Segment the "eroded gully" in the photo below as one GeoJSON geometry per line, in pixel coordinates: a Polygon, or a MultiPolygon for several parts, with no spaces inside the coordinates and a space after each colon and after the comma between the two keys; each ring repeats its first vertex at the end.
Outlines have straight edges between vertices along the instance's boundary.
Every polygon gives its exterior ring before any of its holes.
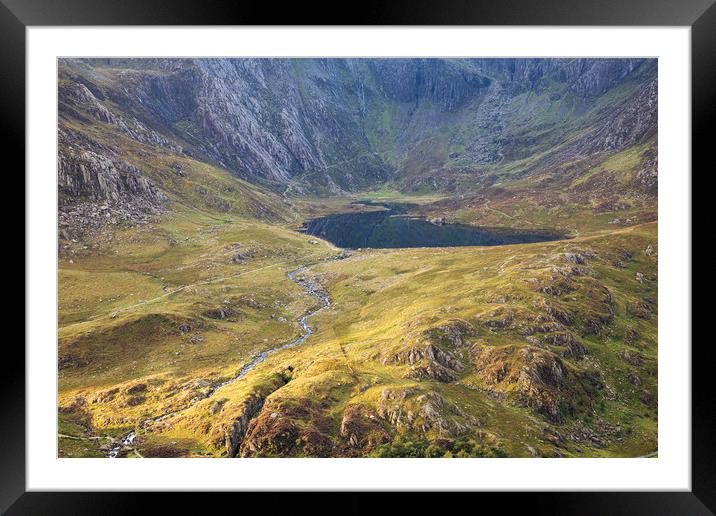
{"type": "MultiPolygon", "coordinates": [[[[199,401],[211,397],[222,388],[241,379],[257,366],[263,362],[271,355],[277,352],[303,344],[313,333],[312,329],[307,320],[331,306],[330,298],[319,289],[317,285],[296,277],[307,268],[303,266],[287,273],[289,279],[300,286],[311,296],[320,301],[320,307],[304,315],[297,321],[302,330],[302,335],[291,341],[261,352],[257,355],[235,375],[229,379],[212,387],[209,391],[192,399],[189,404],[175,411],[152,418],[143,420],[141,424],[145,427],[183,412],[199,401]]],[[[123,450],[130,448],[136,437],[136,429],[124,435],[110,446],[108,453],[109,458],[116,458],[123,450]]],[[[330,262],[340,259],[341,254],[326,261],[330,262]]]]}

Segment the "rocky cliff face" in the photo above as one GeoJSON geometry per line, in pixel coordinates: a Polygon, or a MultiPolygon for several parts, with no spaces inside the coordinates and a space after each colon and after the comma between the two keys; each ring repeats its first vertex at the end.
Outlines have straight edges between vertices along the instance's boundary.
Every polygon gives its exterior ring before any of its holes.
{"type": "MultiPolygon", "coordinates": [[[[484,175],[528,156],[546,152],[555,161],[564,160],[557,145],[568,142],[568,158],[615,150],[644,141],[656,133],[656,64],[654,60],[630,59],[199,59],[97,60],[62,60],[59,79],[60,125],[105,126],[143,145],[215,163],[242,178],[268,186],[279,192],[333,194],[364,190],[389,181],[408,191],[424,183],[440,188],[439,178],[458,168],[464,174],[484,175]]],[[[66,149],[61,131],[61,167],[68,195],[98,191],[99,176],[107,176],[108,165],[77,167],[78,151],[66,149]]],[[[107,198],[121,191],[152,197],[151,187],[138,181],[106,190],[107,198]]],[[[134,172],[108,174],[119,177],[142,176],[134,172]]]]}
{"type": "Polygon", "coordinates": [[[380,93],[393,100],[415,104],[422,102],[435,102],[445,111],[456,111],[484,92],[493,81],[484,73],[471,68],[464,67],[458,62],[447,60],[419,59],[378,59],[368,61],[368,67],[380,93]]]}
{"type": "Polygon", "coordinates": [[[139,197],[160,204],[167,200],[166,196],[160,191],[135,167],[115,156],[111,157],[88,150],[78,149],[69,149],[58,157],[58,184],[62,202],[72,197],[86,198],[93,200],[105,199],[111,201],[119,201],[126,197],[139,197]]]}
{"type": "Polygon", "coordinates": [[[657,112],[658,96],[657,81],[654,79],[640,87],[630,99],[617,109],[610,113],[595,129],[588,137],[591,142],[585,152],[599,152],[625,149],[630,146],[644,142],[657,133],[657,112]]]}

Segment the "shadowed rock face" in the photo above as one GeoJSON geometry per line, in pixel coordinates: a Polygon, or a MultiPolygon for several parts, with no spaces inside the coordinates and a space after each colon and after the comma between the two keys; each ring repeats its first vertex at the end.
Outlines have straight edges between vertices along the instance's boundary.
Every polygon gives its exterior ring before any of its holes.
{"type": "Polygon", "coordinates": [[[378,59],[369,61],[369,67],[377,82],[380,92],[392,99],[402,102],[417,103],[425,101],[438,103],[444,111],[456,111],[483,92],[493,82],[487,75],[474,69],[464,68],[454,61],[446,60],[418,59],[378,59]]]}
{"type": "Polygon", "coordinates": [[[88,150],[75,153],[71,152],[60,155],[58,161],[58,186],[63,199],[74,197],[83,197],[95,200],[119,201],[124,198],[142,198],[159,205],[167,200],[166,196],[147,178],[137,168],[118,158],[113,159],[106,154],[101,154],[88,150]]]}
{"type": "MultiPolygon", "coordinates": [[[[640,59],[199,59],[101,60],[62,60],[59,75],[60,126],[67,120],[110,125],[116,131],[143,144],[213,161],[241,177],[295,193],[337,194],[367,189],[393,178],[408,190],[427,181],[431,171],[462,166],[467,174],[478,174],[481,167],[533,155],[574,139],[572,145],[550,154],[557,163],[591,152],[609,151],[644,141],[656,131],[656,62],[640,59]],[[619,93],[604,101],[602,97],[619,86],[619,93]]],[[[60,139],[61,155],[67,145],[87,147],[68,136],[60,139]]]]}

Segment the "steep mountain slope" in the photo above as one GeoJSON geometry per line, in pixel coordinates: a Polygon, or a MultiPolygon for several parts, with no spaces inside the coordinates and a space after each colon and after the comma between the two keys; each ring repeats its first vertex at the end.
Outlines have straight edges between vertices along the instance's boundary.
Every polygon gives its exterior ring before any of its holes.
{"type": "Polygon", "coordinates": [[[85,77],[74,74],[71,67],[62,65],[58,79],[59,105],[58,136],[58,190],[60,237],[68,240],[88,234],[98,234],[106,227],[149,223],[158,220],[162,213],[174,213],[188,210],[276,222],[295,219],[295,213],[282,197],[261,187],[239,179],[221,167],[204,159],[196,159],[183,148],[186,144],[157,128],[144,116],[122,108],[117,104],[119,92],[126,92],[113,75],[93,71],[85,77]]]}
{"type": "Polygon", "coordinates": [[[63,60],[60,67],[60,112],[69,119],[86,114],[137,141],[213,163],[243,178],[284,192],[334,194],[368,189],[389,181],[402,191],[439,190],[472,190],[483,185],[487,178],[517,176],[602,153],[607,155],[646,141],[656,133],[656,61],[640,59],[322,59],[267,59],[63,60]]]}
{"type": "Polygon", "coordinates": [[[624,457],[653,453],[657,448],[657,316],[658,312],[657,169],[657,62],[649,59],[66,59],[59,62],[58,88],[59,300],[58,314],[59,456],[244,457],[284,456],[465,456],[624,457]],[[340,250],[325,240],[296,231],[303,221],[327,214],[381,209],[381,203],[403,203],[405,214],[432,228],[452,222],[533,233],[568,235],[569,239],[508,246],[340,250]]]}

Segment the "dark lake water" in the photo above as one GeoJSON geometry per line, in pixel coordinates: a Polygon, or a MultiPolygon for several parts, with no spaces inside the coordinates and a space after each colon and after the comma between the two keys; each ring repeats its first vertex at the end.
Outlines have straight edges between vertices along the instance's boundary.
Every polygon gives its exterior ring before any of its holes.
{"type": "Polygon", "coordinates": [[[309,220],[304,225],[302,232],[328,240],[338,247],[351,249],[362,248],[399,248],[422,247],[475,246],[486,246],[537,242],[562,239],[564,235],[547,231],[536,231],[514,230],[507,228],[482,228],[460,224],[434,223],[421,218],[410,217],[406,214],[412,206],[407,204],[373,203],[387,208],[380,211],[349,213],[341,213],[309,220]]]}

